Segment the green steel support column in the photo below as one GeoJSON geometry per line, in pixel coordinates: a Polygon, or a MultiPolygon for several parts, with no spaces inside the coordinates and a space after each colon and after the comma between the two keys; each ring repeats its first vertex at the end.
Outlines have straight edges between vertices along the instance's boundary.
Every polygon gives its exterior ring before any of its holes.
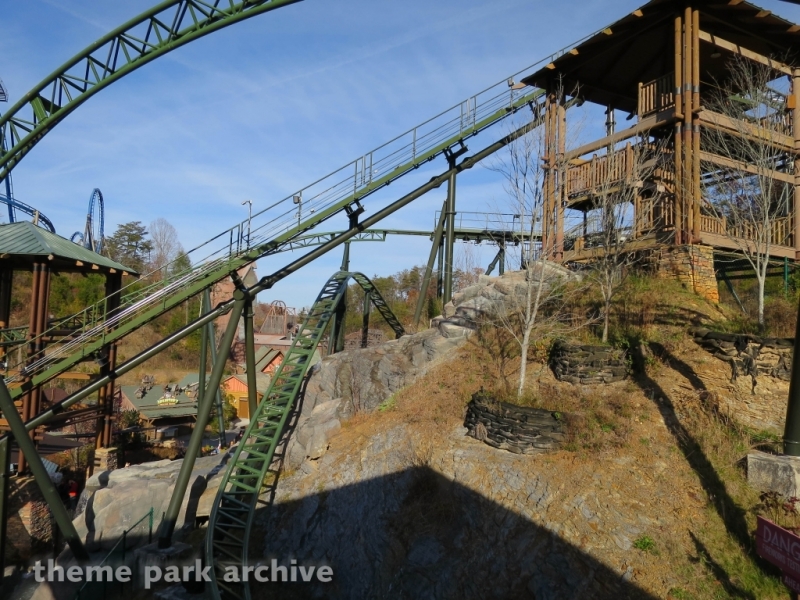
{"type": "Polygon", "coordinates": [[[453,292],[454,238],[455,212],[456,172],[452,172],[448,180],[448,185],[446,207],[446,224],[445,247],[444,272],[444,281],[443,304],[446,304],[451,301],[453,292]]]}
{"type": "Polygon", "coordinates": [[[505,271],[505,256],[506,252],[505,243],[501,241],[500,245],[499,260],[499,275],[503,275],[505,271]]]}
{"type": "Polygon", "coordinates": [[[367,348],[368,344],[369,326],[372,294],[371,291],[365,291],[362,316],[362,331],[361,348],[367,348]]]}
{"type": "Polygon", "coordinates": [[[76,559],[85,561],[89,557],[58,493],[45,468],[32,440],[28,437],[28,433],[8,391],[4,381],[0,381],[0,408],[22,453],[27,458],[28,466],[36,481],[41,491],[45,501],[49,506],[55,520],[64,538],[69,545],[76,559]]]}
{"type": "Polygon", "coordinates": [[[794,348],[792,358],[791,376],[783,442],[784,454],[790,456],[800,456],[800,351],[798,351],[798,340],[800,340],[800,307],[799,305],[794,348]]]}
{"type": "Polygon", "coordinates": [[[350,241],[345,241],[344,246],[343,257],[340,270],[347,272],[349,271],[350,257],[350,241]]]}
{"type": "Polygon", "coordinates": [[[439,220],[435,229],[430,253],[417,304],[414,316],[414,326],[417,327],[420,321],[422,309],[427,299],[427,295],[432,274],[434,261],[441,246],[443,229],[445,220],[447,200],[443,204],[439,220]]]}
{"type": "Polygon", "coordinates": [[[343,295],[342,300],[336,308],[335,327],[332,332],[334,343],[334,352],[337,353],[344,351],[344,338],[346,315],[346,290],[343,295]]]}
{"type": "MultiPolygon", "coordinates": [[[[0,482],[0,573],[4,573],[4,561],[7,538],[8,508],[7,504],[10,496],[10,437],[5,437],[0,440],[0,482]]],[[[0,576],[0,595],[7,598],[7,594],[2,594],[3,582],[4,578],[0,576]]]]}
{"type": "MultiPolygon", "coordinates": [[[[218,382],[215,389],[219,434],[218,438],[220,446],[223,447],[227,445],[224,422],[223,402],[218,382]]],[[[215,343],[215,337],[214,323],[210,322],[206,327],[208,332],[207,334],[212,364],[217,364],[217,349],[215,343]]],[[[226,355],[230,348],[229,344],[223,356],[226,355]]],[[[238,316],[235,323],[238,329],[238,316]]],[[[223,364],[226,359],[222,359],[223,364]]]]}
{"type": "Polygon", "coordinates": [[[443,265],[444,259],[444,238],[438,248],[437,267],[437,298],[442,299],[444,292],[444,269],[443,265]]]}
{"type": "MultiPolygon", "coordinates": [[[[207,353],[209,341],[208,334],[208,328],[204,325],[201,329],[200,366],[198,384],[197,398],[202,399],[205,392],[207,361],[207,353]]],[[[210,291],[207,287],[203,293],[201,300],[201,314],[206,314],[210,309],[210,291]]]]}
{"type": "Polygon", "coordinates": [[[171,546],[173,533],[194,465],[202,444],[203,435],[209,419],[212,404],[219,388],[226,361],[224,357],[231,346],[238,327],[238,323],[243,311],[246,300],[245,292],[237,289],[234,293],[235,300],[228,325],[219,346],[219,359],[215,359],[209,379],[208,386],[198,406],[197,418],[175,486],[167,512],[162,523],[158,544],[158,548],[167,548],[171,546]]]}
{"type": "Polygon", "coordinates": [[[248,391],[248,415],[250,419],[256,414],[258,403],[257,395],[258,393],[257,386],[255,354],[254,331],[253,321],[254,317],[253,303],[253,299],[248,297],[246,302],[244,327],[245,341],[246,372],[248,391]]]}

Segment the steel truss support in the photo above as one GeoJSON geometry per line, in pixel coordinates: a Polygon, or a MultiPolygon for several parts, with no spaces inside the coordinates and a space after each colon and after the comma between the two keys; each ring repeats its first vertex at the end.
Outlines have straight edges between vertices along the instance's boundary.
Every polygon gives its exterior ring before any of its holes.
{"type": "Polygon", "coordinates": [[[372,297],[372,291],[365,291],[362,314],[362,327],[361,348],[367,348],[369,339],[369,326],[372,297]]]}
{"type": "Polygon", "coordinates": [[[488,276],[492,273],[495,267],[499,265],[499,274],[503,276],[505,269],[505,243],[501,241],[499,244],[499,248],[498,252],[488,266],[485,274],[488,276]]]}
{"type": "MultiPolygon", "coordinates": [[[[201,337],[201,373],[198,388],[198,397],[202,398],[206,388],[205,383],[205,370],[207,358],[207,354],[210,353],[212,364],[215,364],[217,360],[216,338],[214,324],[212,320],[205,327],[201,337]]],[[[219,431],[218,439],[220,447],[225,447],[227,443],[224,424],[223,399],[218,385],[216,391],[216,401],[219,431]]],[[[209,312],[211,303],[210,294],[210,288],[206,288],[203,293],[203,297],[201,303],[203,313],[209,312]]],[[[227,356],[228,350],[224,355],[227,356]]]]}
{"type": "Polygon", "coordinates": [[[256,370],[254,328],[254,321],[253,298],[248,296],[246,301],[244,326],[245,346],[246,375],[248,390],[248,418],[250,418],[256,413],[258,402],[257,375],[256,370]]]}
{"type": "Polygon", "coordinates": [[[200,450],[205,429],[209,419],[211,408],[218,393],[221,380],[226,362],[226,358],[238,328],[239,320],[242,315],[247,299],[246,293],[238,288],[234,293],[234,302],[229,322],[220,344],[209,378],[208,385],[198,405],[198,411],[196,421],[166,514],[162,523],[158,542],[159,548],[166,548],[171,545],[172,537],[178,516],[195,462],[200,450]]]}
{"type": "MultiPolygon", "coordinates": [[[[443,204],[438,223],[434,232],[431,249],[421,287],[420,293],[415,310],[414,319],[414,326],[418,327],[420,320],[423,307],[427,300],[427,296],[430,282],[432,275],[434,262],[441,247],[442,242],[443,230],[447,214],[446,210],[448,202],[447,199],[443,204]]],[[[438,296],[438,288],[437,290],[437,298],[438,296]]]]}

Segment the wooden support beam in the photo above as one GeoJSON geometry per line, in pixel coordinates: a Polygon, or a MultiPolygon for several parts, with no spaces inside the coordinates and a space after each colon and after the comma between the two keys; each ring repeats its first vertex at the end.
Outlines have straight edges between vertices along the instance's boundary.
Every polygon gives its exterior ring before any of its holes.
{"type": "Polygon", "coordinates": [[[601,138],[570,151],[565,154],[565,160],[571,160],[585,155],[639,135],[655,128],[674,122],[675,118],[674,110],[670,110],[648,116],[635,125],[627,129],[619,131],[612,135],[601,138]]]}
{"type": "Polygon", "coordinates": [[[700,40],[710,43],[718,47],[740,55],[745,58],[767,66],[777,71],[792,76],[792,69],[788,66],[780,62],[748,49],[744,48],[737,44],[728,41],[720,37],[701,30],[699,33],[700,40]]]}
{"type": "Polygon", "coordinates": [[[768,144],[775,148],[789,152],[794,152],[794,139],[790,136],[769,130],[768,137],[763,135],[763,130],[754,125],[743,121],[739,121],[725,115],[701,108],[697,113],[697,117],[704,126],[710,127],[762,143],[768,144]]]}
{"type": "Polygon", "coordinates": [[[782,182],[794,184],[795,180],[795,176],[790,174],[777,171],[770,171],[767,173],[749,164],[739,161],[717,155],[704,151],[700,152],[701,161],[717,165],[722,167],[734,169],[757,175],[763,175],[782,182]]]}

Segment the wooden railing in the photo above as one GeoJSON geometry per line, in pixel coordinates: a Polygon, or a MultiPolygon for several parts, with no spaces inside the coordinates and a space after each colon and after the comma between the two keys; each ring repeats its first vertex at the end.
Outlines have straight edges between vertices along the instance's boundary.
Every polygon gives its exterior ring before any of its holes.
{"type": "Polygon", "coordinates": [[[726,219],[708,215],[701,215],[700,230],[703,232],[725,235],[727,234],[727,223],[726,219]]]}
{"type": "Polygon", "coordinates": [[[567,173],[567,189],[568,197],[574,197],[582,194],[602,192],[629,178],[634,165],[634,148],[628,143],[624,149],[615,152],[609,157],[608,155],[594,156],[589,160],[583,163],[569,167],[567,173]]]}
{"type": "Polygon", "coordinates": [[[668,228],[674,226],[674,206],[671,198],[660,197],[658,198],[644,198],[636,201],[636,216],[635,220],[637,224],[635,235],[649,232],[657,229],[668,228]]]}
{"type": "MultiPolygon", "coordinates": [[[[764,242],[763,235],[754,223],[742,223],[735,225],[729,225],[725,217],[718,217],[707,215],[701,215],[701,232],[730,236],[741,239],[764,242]]],[[[794,247],[794,219],[792,215],[773,219],[771,226],[772,230],[770,244],[775,245],[794,247]]]]}
{"type": "Polygon", "coordinates": [[[638,108],[637,113],[639,118],[661,111],[673,106],[675,101],[674,88],[674,75],[671,73],[646,83],[639,83],[638,104],[638,108]]]}

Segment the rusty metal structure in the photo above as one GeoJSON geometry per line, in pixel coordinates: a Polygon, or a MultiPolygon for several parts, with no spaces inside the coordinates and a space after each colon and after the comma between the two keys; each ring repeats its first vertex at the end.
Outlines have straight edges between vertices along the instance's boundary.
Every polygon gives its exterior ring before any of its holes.
{"type": "Polygon", "coordinates": [[[586,261],[597,253],[587,242],[588,232],[565,237],[565,220],[583,216],[593,209],[596,190],[611,183],[639,188],[632,203],[637,227],[629,233],[639,247],[674,245],[704,245],[720,251],[741,248],[735,237],[753,241],[753,232],[744,227],[732,235],[730,222],[707,210],[703,181],[714,171],[724,170],[753,172],[753,166],[715,154],[701,144],[706,130],[741,136],[747,127],[712,109],[708,102],[712,90],[730,79],[729,65],[732,58],[771,68],[775,78],[789,78],[788,93],[772,90],[774,133],[766,142],[773,147],[776,159],[772,177],[793,188],[793,207],[774,223],[772,256],[794,260],[800,255],[800,168],[800,27],[750,3],[740,0],[722,2],[653,0],[570,49],[521,81],[546,90],[544,126],[545,156],[543,247],[555,261],[586,261]],[[606,110],[606,135],[574,149],[567,148],[565,97],[571,93],[606,110]],[[658,155],[645,158],[658,161],[645,181],[630,179],[633,156],[646,156],[646,144],[659,144],[658,155]],[[625,113],[632,124],[624,129],[617,129],[615,111],[625,113]],[[615,155],[613,163],[608,159],[612,148],[615,155]]]}

